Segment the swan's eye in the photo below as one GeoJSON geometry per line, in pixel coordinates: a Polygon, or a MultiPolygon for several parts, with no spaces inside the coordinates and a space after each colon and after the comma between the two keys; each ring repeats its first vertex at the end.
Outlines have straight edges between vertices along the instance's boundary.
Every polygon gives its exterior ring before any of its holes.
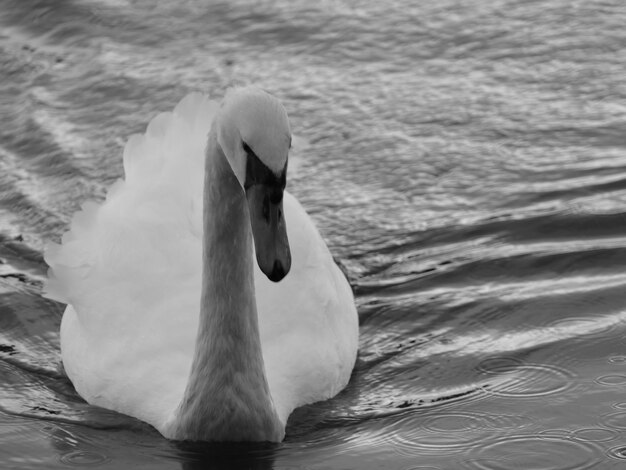
{"type": "Polygon", "coordinates": [[[242,142],[242,146],[244,151],[248,154],[255,154],[246,142],[242,142]]]}
{"type": "Polygon", "coordinates": [[[285,187],[275,187],[271,190],[270,195],[270,202],[273,204],[278,204],[282,201],[283,197],[283,188],[285,187]]]}

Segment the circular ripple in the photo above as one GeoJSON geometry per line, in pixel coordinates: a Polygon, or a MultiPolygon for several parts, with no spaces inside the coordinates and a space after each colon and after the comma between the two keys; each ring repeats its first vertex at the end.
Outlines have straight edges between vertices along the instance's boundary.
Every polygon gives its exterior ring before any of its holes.
{"type": "Polygon", "coordinates": [[[573,386],[573,375],[567,370],[550,365],[542,364],[526,364],[504,365],[493,365],[488,373],[493,374],[498,374],[502,376],[502,381],[491,386],[485,388],[485,392],[494,395],[518,398],[544,396],[561,392],[573,386]]]}
{"type": "Polygon", "coordinates": [[[595,382],[602,385],[615,386],[626,385],[626,375],[611,374],[596,378],[595,382]]]}
{"type": "Polygon", "coordinates": [[[65,454],[60,458],[61,462],[69,465],[82,467],[83,466],[96,466],[104,463],[109,460],[106,455],[91,451],[74,451],[65,454]]]}
{"type": "Polygon", "coordinates": [[[495,436],[502,435],[503,431],[508,432],[517,432],[533,424],[533,420],[525,416],[486,413],[486,414],[458,411],[456,412],[434,412],[425,416],[408,415],[383,429],[378,433],[368,435],[368,441],[373,445],[384,443],[388,446],[392,446],[399,454],[416,457],[429,453],[440,455],[448,453],[468,452],[472,449],[480,447],[493,440],[495,436]]]}
{"type": "Polygon", "coordinates": [[[508,415],[500,414],[498,415],[491,415],[490,420],[492,427],[502,430],[503,429],[511,430],[514,429],[521,429],[530,426],[534,424],[534,420],[530,416],[514,415],[508,415]]]}
{"type": "Polygon", "coordinates": [[[525,469],[542,470],[589,469],[598,465],[605,458],[602,450],[587,442],[577,441],[555,436],[548,436],[530,435],[528,436],[512,436],[487,445],[477,450],[474,456],[467,461],[470,468],[482,470],[502,470],[525,469]]]}
{"type": "Polygon", "coordinates": [[[503,430],[519,430],[532,424],[533,420],[525,416],[513,415],[472,413],[464,411],[456,412],[438,412],[420,419],[418,423],[401,420],[394,425],[397,431],[387,428],[387,442],[392,444],[398,453],[414,457],[430,452],[440,455],[447,453],[468,452],[472,449],[483,447],[487,442],[492,442],[495,436],[501,435],[503,430]]]}
{"type": "Polygon", "coordinates": [[[517,367],[524,365],[523,361],[514,357],[504,356],[493,356],[481,361],[476,368],[479,371],[488,374],[499,374],[506,373],[502,371],[508,370],[513,371],[517,367]]]}
{"type": "Polygon", "coordinates": [[[422,418],[418,422],[401,420],[396,425],[397,431],[392,434],[391,441],[398,453],[414,457],[419,456],[427,452],[432,452],[437,454],[468,451],[484,442],[491,440],[498,431],[491,416],[464,412],[441,412],[422,418]]]}
{"type": "Polygon", "coordinates": [[[563,438],[569,438],[571,432],[565,429],[546,429],[548,430],[539,431],[538,436],[542,437],[563,438]]]}
{"type": "Polygon", "coordinates": [[[478,429],[489,425],[483,416],[463,413],[458,413],[447,413],[431,417],[423,422],[423,426],[426,430],[434,432],[451,433],[465,432],[469,430],[478,429]]]}
{"type": "Polygon", "coordinates": [[[626,445],[622,445],[622,446],[615,447],[608,450],[607,453],[608,456],[614,459],[622,460],[626,460],[626,445]]]}
{"type": "Polygon", "coordinates": [[[610,428],[621,430],[626,430],[626,411],[619,412],[613,413],[603,416],[602,423],[606,426],[610,428]]]}
{"type": "Polygon", "coordinates": [[[574,431],[571,435],[572,438],[583,441],[596,442],[604,442],[608,441],[613,440],[618,437],[618,432],[614,430],[603,428],[587,428],[574,431]]]}

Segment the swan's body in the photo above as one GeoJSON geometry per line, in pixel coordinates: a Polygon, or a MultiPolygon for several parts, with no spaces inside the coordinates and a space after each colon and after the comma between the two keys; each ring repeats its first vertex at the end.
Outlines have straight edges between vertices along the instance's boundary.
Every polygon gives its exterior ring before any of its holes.
{"type": "MultiPolygon", "coordinates": [[[[270,281],[280,263],[257,252],[257,262],[271,266],[262,273],[254,258],[253,234],[254,206],[250,194],[263,185],[250,186],[250,166],[240,152],[241,138],[251,139],[269,179],[286,167],[289,135],[285,136],[286,115],[274,98],[252,88],[230,92],[222,108],[198,94],[187,96],[172,113],[164,113],[151,121],[145,136],[131,137],[124,152],[125,181],[116,182],[101,205],[88,204],[74,217],[70,231],[64,235],[62,244],[47,248],[46,259],[52,269],[47,294],[68,304],[60,327],[63,364],[78,393],[90,403],[134,416],[153,425],[167,438],[201,440],[282,440],[288,416],[295,407],[332,397],[347,384],[356,357],[358,325],[352,292],[308,215],[291,195],[284,191],[283,203],[289,244],[286,253],[279,243],[270,250],[287,267],[278,268],[280,283],[270,281]]],[[[257,251],[265,239],[254,230],[257,251]]]]}

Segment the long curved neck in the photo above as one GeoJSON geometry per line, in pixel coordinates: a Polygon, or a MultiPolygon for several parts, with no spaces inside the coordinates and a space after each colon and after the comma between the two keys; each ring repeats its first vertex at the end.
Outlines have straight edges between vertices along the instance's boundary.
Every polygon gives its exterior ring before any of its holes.
{"type": "Polygon", "coordinates": [[[176,419],[174,437],[179,439],[213,441],[280,441],[284,435],[284,428],[277,416],[266,379],[259,332],[254,283],[252,240],[246,197],[219,145],[212,128],[207,146],[205,171],[203,275],[199,327],[190,377],[176,419]]]}

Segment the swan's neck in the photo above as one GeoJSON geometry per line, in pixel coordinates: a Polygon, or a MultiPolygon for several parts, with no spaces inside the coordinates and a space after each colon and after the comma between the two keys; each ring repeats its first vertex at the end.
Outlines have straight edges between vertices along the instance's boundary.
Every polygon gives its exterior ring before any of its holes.
{"type": "Polygon", "coordinates": [[[203,279],[199,327],[190,377],[175,422],[175,438],[193,440],[216,441],[277,441],[283,439],[284,427],[277,417],[266,379],[259,332],[254,283],[252,239],[247,203],[245,195],[215,138],[215,133],[212,129],[208,143],[205,169],[203,279]]]}

